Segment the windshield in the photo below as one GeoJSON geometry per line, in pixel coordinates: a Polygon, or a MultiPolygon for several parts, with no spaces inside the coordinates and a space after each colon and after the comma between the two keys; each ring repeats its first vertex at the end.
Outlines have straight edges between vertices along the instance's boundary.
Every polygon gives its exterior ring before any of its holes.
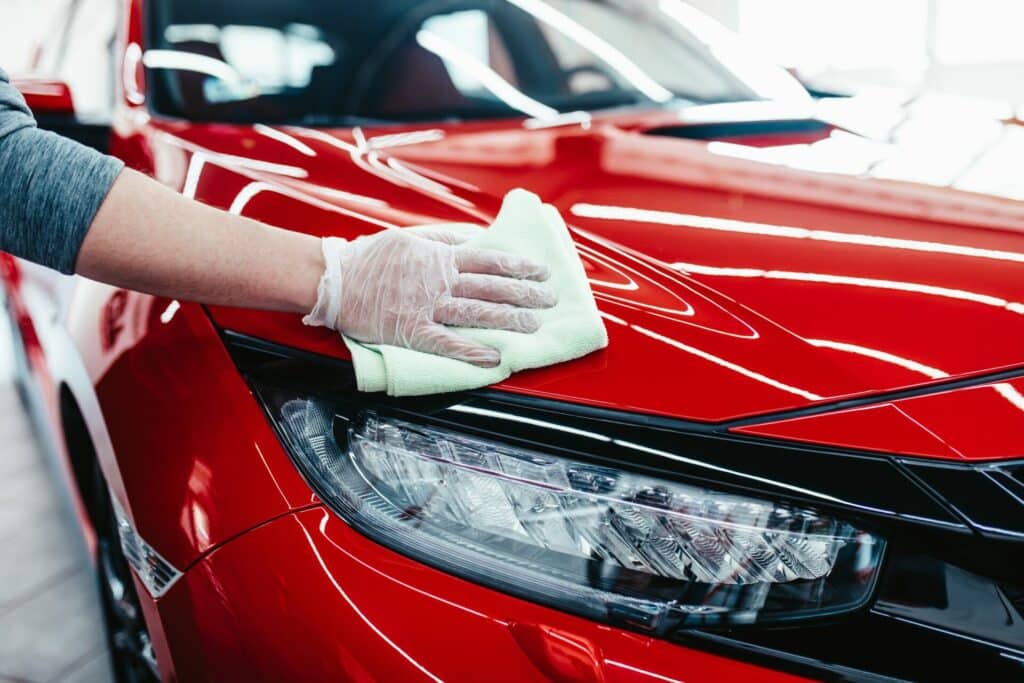
{"type": "Polygon", "coordinates": [[[314,0],[155,0],[150,3],[148,49],[144,56],[154,108],[159,112],[195,120],[284,121],[329,125],[350,119],[401,121],[468,119],[519,116],[546,119],[568,112],[632,106],[667,106],[773,98],[794,85],[774,66],[768,79],[738,68],[721,57],[730,49],[708,39],[708,19],[679,0],[382,0],[364,3],[314,0]]]}

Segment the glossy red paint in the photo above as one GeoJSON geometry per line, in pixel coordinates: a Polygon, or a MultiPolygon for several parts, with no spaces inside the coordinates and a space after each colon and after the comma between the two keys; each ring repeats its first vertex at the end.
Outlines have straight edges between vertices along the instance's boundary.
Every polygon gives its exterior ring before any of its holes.
{"type": "Polygon", "coordinates": [[[936,458],[978,461],[1015,459],[1024,456],[1019,436],[1024,428],[1024,380],[1017,378],[913,396],[878,405],[735,428],[734,432],[746,434],[936,458]]]}
{"type": "Polygon", "coordinates": [[[22,289],[24,281],[22,269],[17,260],[8,254],[0,252],[0,284],[3,288],[7,308],[26,361],[33,375],[50,389],[51,380],[47,367],[44,349],[39,339],[31,313],[25,302],[22,289]]]}
{"type": "Polygon", "coordinates": [[[44,352],[39,340],[29,311],[23,301],[20,290],[22,279],[21,269],[15,258],[5,253],[0,252],[0,285],[4,287],[5,302],[9,310],[10,317],[17,329],[18,336],[27,361],[34,373],[45,373],[46,366],[44,352]]]}
{"type": "MultiPolygon", "coordinates": [[[[714,421],[806,406],[821,401],[917,385],[1021,364],[1024,354],[1018,341],[1024,334],[1024,212],[1011,202],[945,193],[937,194],[884,182],[819,177],[716,156],[703,143],[647,137],[613,127],[528,131],[504,122],[484,131],[445,130],[441,141],[372,150],[375,131],[366,131],[370,147],[359,150],[351,133],[284,129],[307,153],[244,128],[150,124],[140,132],[158,160],[156,175],[181,188],[197,152],[204,161],[194,183],[196,197],[265,221],[311,232],[349,237],[391,225],[456,220],[485,223],[495,214],[504,191],[521,184],[559,207],[570,222],[610,334],[610,348],[571,364],[519,374],[501,385],[502,389],[616,408],[714,421]],[[258,169],[215,154],[272,160],[277,167],[258,169]],[[858,210],[823,205],[835,194],[860,205],[858,210]],[[637,383],[634,377],[664,377],[665,367],[679,380],[637,383]],[[782,183],[789,183],[788,196],[770,196],[782,183]],[[1007,225],[1001,230],[988,227],[996,219],[1007,225]],[[910,218],[916,212],[935,218],[910,218]]],[[[213,308],[218,325],[344,358],[341,347],[330,348],[330,334],[303,329],[294,318],[213,308]]]]}
{"type": "Polygon", "coordinates": [[[76,294],[67,327],[81,343],[85,364],[101,405],[117,460],[109,460],[101,450],[101,464],[113,492],[122,500],[138,531],[175,567],[186,568],[202,553],[264,521],[313,502],[313,496],[288,459],[244,381],[237,372],[202,308],[92,283],[83,283],[76,294]]]}
{"type": "Polygon", "coordinates": [[[935,458],[960,459],[960,454],[935,435],[890,403],[869,406],[732,428],[735,433],[791,440],[850,448],[935,458]]]}
{"type": "Polygon", "coordinates": [[[1024,432],[1024,382],[1019,378],[899,400],[894,404],[909,417],[926,426],[964,458],[970,460],[998,460],[1024,457],[1024,447],[1019,436],[1024,432]]]}
{"type": "Polygon", "coordinates": [[[177,635],[171,649],[175,675],[179,681],[270,680],[491,681],[543,681],[629,683],[636,681],[688,682],[736,680],[789,681],[802,679],[584,620],[489,590],[426,567],[368,541],[324,509],[311,509],[269,523],[211,553],[157,604],[161,623],[177,635]]]}
{"type": "Polygon", "coordinates": [[[13,86],[21,92],[24,97],[29,108],[38,116],[73,116],[75,112],[74,102],[70,88],[67,84],[61,81],[39,78],[15,78],[11,81],[13,86]]]}

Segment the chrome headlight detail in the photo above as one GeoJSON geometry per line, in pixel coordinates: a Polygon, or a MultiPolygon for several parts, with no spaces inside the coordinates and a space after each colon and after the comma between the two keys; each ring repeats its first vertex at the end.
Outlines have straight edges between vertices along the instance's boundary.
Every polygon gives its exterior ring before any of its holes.
{"type": "Polygon", "coordinates": [[[365,411],[338,427],[329,401],[296,398],[279,402],[270,409],[293,458],[317,494],[353,527],[385,546],[450,573],[534,601],[592,618],[663,634],[680,627],[771,622],[851,611],[867,603],[877,578],[884,543],[880,538],[834,518],[785,504],[721,492],[529,450],[443,428],[365,411]]]}

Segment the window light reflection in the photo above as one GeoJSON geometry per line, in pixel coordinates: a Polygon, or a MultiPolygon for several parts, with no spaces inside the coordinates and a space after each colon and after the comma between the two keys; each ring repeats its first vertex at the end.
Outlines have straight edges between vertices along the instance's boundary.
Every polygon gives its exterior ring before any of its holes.
{"type": "Polygon", "coordinates": [[[121,75],[121,82],[126,99],[132,104],[139,105],[145,103],[145,93],[141,90],[136,74],[138,66],[143,57],[141,46],[137,43],[132,42],[126,46],[122,62],[121,75]]]}
{"type": "Polygon", "coordinates": [[[552,422],[527,417],[511,413],[502,412],[466,405],[455,405],[448,408],[453,411],[512,421],[556,430],[591,439],[608,442],[613,440],[604,434],[578,429],[552,422]]]}
{"type": "Polygon", "coordinates": [[[205,165],[206,158],[204,154],[200,152],[196,152],[191,155],[188,166],[183,186],[182,193],[187,198],[194,199],[202,172],[205,165]]]}
{"type": "Polygon", "coordinates": [[[792,485],[782,481],[754,475],[724,467],[700,460],[679,455],[626,440],[615,438],[613,443],[630,449],[663,457],[690,465],[778,487],[814,497],[818,499],[891,514],[892,512],[884,509],[872,508],[838,498],[821,492],[792,485]]]}
{"type": "Polygon", "coordinates": [[[161,323],[165,324],[169,324],[180,309],[180,302],[177,300],[172,300],[161,314],[159,318],[161,323]]]}
{"type": "Polygon", "coordinates": [[[674,98],[673,94],[650,77],[625,55],[603,39],[542,0],[508,0],[510,4],[515,5],[538,20],[550,26],[575,42],[586,48],[618,73],[638,90],[653,101],[661,103],[669,102],[674,98]]]}
{"type": "MultiPolygon", "coordinates": [[[[379,626],[363,612],[357,604],[342,587],[324,560],[316,543],[306,528],[302,527],[301,529],[307,540],[308,544],[323,572],[324,576],[331,584],[339,595],[362,621],[379,637],[389,646],[425,676],[435,683],[444,683],[442,679],[434,674],[381,630],[379,626]]],[[[329,513],[325,513],[319,526],[320,534],[326,537],[326,524],[330,516],[329,513]]]]}
{"type": "Polygon", "coordinates": [[[216,78],[234,86],[240,86],[244,84],[244,80],[235,68],[221,60],[189,52],[174,50],[153,49],[145,52],[142,58],[144,66],[153,69],[169,69],[195,72],[216,78]]]}
{"type": "Polygon", "coordinates": [[[384,228],[396,228],[395,224],[385,221],[341,207],[314,196],[289,187],[257,181],[246,185],[238,193],[228,209],[229,213],[241,216],[251,200],[262,192],[273,192],[311,205],[324,210],[336,213],[384,228]]]}
{"type": "Polygon", "coordinates": [[[715,276],[771,279],[845,285],[916,293],[965,301],[1004,309],[1019,314],[1024,313],[1024,304],[1008,301],[999,297],[959,289],[909,282],[817,273],[765,270],[753,268],[741,268],[719,267],[678,262],[672,266],[688,273],[715,276]]]}
{"type": "Polygon", "coordinates": [[[805,339],[805,341],[815,347],[824,348],[860,355],[884,362],[892,364],[923,375],[931,379],[949,378],[949,374],[936,368],[893,354],[880,350],[849,343],[820,339],[805,339]]]}
{"type": "Polygon", "coordinates": [[[453,43],[430,31],[420,30],[417,34],[416,39],[420,46],[436,55],[447,63],[472,75],[479,83],[496,97],[512,108],[534,118],[550,118],[558,115],[558,111],[531,98],[514,87],[492,69],[453,43]]]}
{"type": "Polygon", "coordinates": [[[713,54],[735,72],[761,96],[788,102],[808,102],[812,99],[799,81],[783,69],[747,48],[747,43],[714,19],[680,0],[659,0],[658,10],[676,22],[698,40],[704,43],[713,54]]]}
{"type": "Polygon", "coordinates": [[[446,135],[442,129],[428,129],[375,136],[365,139],[366,145],[371,149],[375,150],[386,149],[403,146],[436,142],[444,139],[446,135]]]}
{"type": "Polygon", "coordinates": [[[729,370],[761,383],[791,394],[796,395],[811,401],[823,400],[822,396],[806,390],[789,385],[743,366],[684,343],[678,340],[660,334],[635,324],[630,324],[629,328],[641,334],[729,370]]]}
{"type": "Polygon", "coordinates": [[[258,134],[286,145],[306,156],[315,157],[316,153],[314,150],[297,138],[285,132],[263,124],[255,124],[252,129],[258,134]]]}
{"type": "Polygon", "coordinates": [[[171,146],[184,149],[194,154],[199,153],[203,155],[204,162],[229,168],[234,167],[294,178],[305,178],[309,175],[306,169],[291,165],[273,163],[247,157],[216,152],[203,148],[196,144],[175,136],[168,133],[160,132],[155,137],[162,142],[171,146]]]}
{"type": "Polygon", "coordinates": [[[339,138],[334,135],[317,129],[298,126],[289,126],[285,128],[296,134],[300,134],[309,139],[312,139],[337,148],[348,153],[356,152],[356,147],[350,143],[339,138]]]}
{"type": "Polygon", "coordinates": [[[993,389],[1014,406],[1024,412],[1024,397],[1012,384],[1001,382],[991,385],[993,389]]]}
{"type": "Polygon", "coordinates": [[[1024,263],[1024,253],[972,247],[968,246],[855,233],[846,233],[799,227],[768,224],[656,210],[584,203],[578,203],[569,208],[574,216],[586,218],[652,223],[697,229],[701,229],[795,239],[808,239],[836,243],[963,256],[1024,263]]]}
{"type": "MultiPolygon", "coordinates": [[[[809,273],[790,273],[738,268],[717,268],[687,264],[674,264],[690,272],[703,272],[708,274],[744,277],[760,277],[785,279],[786,275],[794,275],[803,281],[819,281],[833,283],[840,280],[846,280],[843,284],[889,288],[893,285],[899,285],[898,289],[954,298],[1002,307],[1019,314],[1024,313],[1024,304],[1008,303],[1001,299],[962,291],[909,283],[870,280],[865,278],[844,278],[840,276],[820,275],[818,280],[812,280],[809,273]]],[[[849,343],[820,339],[804,339],[811,345],[860,355],[896,365],[933,379],[943,379],[951,377],[949,373],[916,361],[880,350],[849,343]]],[[[1024,396],[1010,383],[998,383],[990,386],[1015,407],[1024,411],[1024,396]]]]}
{"type": "MultiPolygon", "coordinates": [[[[436,129],[371,137],[367,138],[361,127],[352,128],[354,144],[322,131],[310,128],[292,126],[287,129],[308,139],[313,139],[341,150],[348,154],[353,164],[371,174],[403,186],[412,186],[449,202],[466,207],[473,207],[472,203],[454,194],[448,187],[421,174],[392,158],[387,164],[381,161],[377,149],[386,149],[398,146],[437,141],[444,138],[444,132],[436,129]]],[[[465,188],[475,192],[478,188],[463,183],[465,188]]]]}
{"type": "MultiPolygon", "coordinates": [[[[417,173],[394,157],[389,157],[386,163],[388,168],[410,184],[423,188],[432,194],[450,194],[449,188],[429,178],[417,173]]],[[[468,204],[469,202],[458,197],[451,197],[468,204]]]]}
{"type": "Polygon", "coordinates": [[[592,117],[590,113],[585,111],[574,111],[547,118],[538,119],[534,117],[523,122],[523,127],[528,130],[539,130],[572,125],[578,125],[584,130],[589,130],[592,123],[592,117]]]}

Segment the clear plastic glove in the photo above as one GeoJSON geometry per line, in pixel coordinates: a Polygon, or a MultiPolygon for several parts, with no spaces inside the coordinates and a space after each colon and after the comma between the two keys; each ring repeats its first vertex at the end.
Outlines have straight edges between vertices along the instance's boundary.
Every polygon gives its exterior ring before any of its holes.
{"type": "Polygon", "coordinates": [[[318,299],[312,311],[303,320],[304,324],[330,327],[360,342],[388,344],[465,361],[483,367],[493,367],[500,363],[499,351],[463,336],[445,325],[496,329],[527,333],[537,331],[540,322],[530,309],[551,307],[557,302],[553,290],[539,283],[550,276],[547,266],[509,253],[457,246],[468,238],[444,231],[418,232],[391,229],[349,242],[338,238],[326,238],[321,242],[326,268],[318,287],[318,299]]]}

